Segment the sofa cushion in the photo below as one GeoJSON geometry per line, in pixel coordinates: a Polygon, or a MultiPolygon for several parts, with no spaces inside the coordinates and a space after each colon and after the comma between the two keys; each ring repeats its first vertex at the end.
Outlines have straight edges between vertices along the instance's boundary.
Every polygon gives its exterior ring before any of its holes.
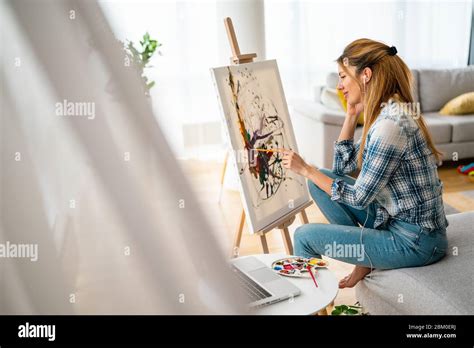
{"type": "Polygon", "coordinates": [[[443,115],[459,115],[474,114],[474,92],[468,92],[456,97],[443,106],[439,113],[443,115]]]}
{"type": "Polygon", "coordinates": [[[340,111],[344,111],[343,105],[342,105],[338,94],[338,90],[328,87],[324,87],[321,93],[320,99],[322,104],[329,108],[330,109],[334,109],[340,111]]]}
{"type": "Polygon", "coordinates": [[[338,73],[334,72],[332,72],[328,74],[326,78],[326,86],[333,89],[336,89],[339,81],[339,78],[338,73]]]}
{"type": "Polygon", "coordinates": [[[370,278],[366,278],[356,286],[356,297],[368,312],[372,314],[409,314],[432,315],[467,314],[474,314],[474,306],[473,285],[474,273],[472,265],[474,241],[474,235],[472,229],[474,222],[474,211],[447,216],[449,223],[447,234],[448,238],[448,253],[443,259],[436,263],[428,266],[379,271],[375,270],[370,278]]]}
{"type": "Polygon", "coordinates": [[[298,114],[304,117],[327,124],[342,126],[344,122],[345,118],[345,112],[342,110],[330,109],[320,103],[315,103],[310,100],[298,99],[293,99],[288,102],[290,108],[298,114]]]}
{"type": "Polygon", "coordinates": [[[439,114],[429,113],[424,113],[423,116],[425,121],[432,136],[433,140],[436,144],[450,143],[452,138],[452,124],[448,120],[436,117],[439,114]]]}
{"type": "MultiPolygon", "coordinates": [[[[437,113],[425,113],[424,115],[428,124],[428,118],[430,121],[430,131],[432,128],[432,124],[436,122],[440,122],[444,124],[450,124],[452,133],[451,136],[451,141],[456,143],[461,142],[474,141],[474,115],[450,115],[448,116],[437,113]]],[[[435,143],[440,143],[442,142],[437,142],[435,139],[435,143]]]]}
{"type": "Polygon", "coordinates": [[[437,112],[450,100],[464,93],[474,91],[474,65],[464,68],[440,70],[420,69],[419,71],[419,81],[418,83],[421,107],[423,112],[437,112]]]}

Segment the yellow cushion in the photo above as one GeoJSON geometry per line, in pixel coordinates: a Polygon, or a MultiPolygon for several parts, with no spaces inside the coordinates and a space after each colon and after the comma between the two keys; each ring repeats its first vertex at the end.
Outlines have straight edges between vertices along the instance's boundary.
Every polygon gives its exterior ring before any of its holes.
{"type": "MultiPolygon", "coordinates": [[[[347,111],[347,102],[342,91],[338,89],[337,92],[337,94],[342,105],[345,111],[347,111]]],[[[357,120],[358,125],[363,125],[364,123],[364,114],[362,111],[359,116],[358,122],[357,120]]]]}
{"type": "Polygon", "coordinates": [[[453,99],[446,103],[440,111],[440,114],[445,115],[453,115],[474,114],[474,92],[468,92],[457,97],[453,99]]]}

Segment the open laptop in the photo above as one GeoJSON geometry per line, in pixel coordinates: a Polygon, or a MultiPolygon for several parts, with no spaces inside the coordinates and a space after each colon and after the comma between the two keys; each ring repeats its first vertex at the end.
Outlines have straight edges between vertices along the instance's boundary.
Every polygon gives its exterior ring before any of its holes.
{"type": "Polygon", "coordinates": [[[293,297],[300,295],[300,289],[284,278],[278,275],[274,272],[262,262],[254,257],[250,256],[229,261],[232,269],[244,288],[248,298],[250,307],[259,307],[269,305],[293,297]]]}

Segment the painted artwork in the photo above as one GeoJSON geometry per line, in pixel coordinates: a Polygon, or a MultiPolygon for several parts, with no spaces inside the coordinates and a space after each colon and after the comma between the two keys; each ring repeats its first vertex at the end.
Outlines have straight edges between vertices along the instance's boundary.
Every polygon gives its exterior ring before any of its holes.
{"type": "Polygon", "coordinates": [[[309,201],[305,178],[283,168],[281,149],[290,149],[298,152],[276,60],[265,61],[211,69],[221,108],[227,129],[242,189],[241,191],[248,222],[251,232],[259,232],[309,201]]]}

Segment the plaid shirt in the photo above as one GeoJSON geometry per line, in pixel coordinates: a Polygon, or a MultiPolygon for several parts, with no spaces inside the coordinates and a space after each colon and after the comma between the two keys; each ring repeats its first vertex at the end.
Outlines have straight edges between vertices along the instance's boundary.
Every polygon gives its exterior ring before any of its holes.
{"type": "MultiPolygon", "coordinates": [[[[331,189],[331,199],[344,203],[359,209],[366,209],[371,202],[376,202],[376,215],[374,228],[384,228],[390,218],[400,220],[423,227],[430,230],[447,228],[448,224],[444,211],[442,196],[442,183],[438,177],[436,161],[414,119],[403,112],[403,108],[391,99],[369,130],[363,154],[363,162],[361,171],[353,186],[338,178],[333,181],[331,189]]],[[[357,169],[357,156],[360,145],[360,140],[355,144],[352,139],[335,142],[335,148],[333,172],[339,175],[349,174],[357,169]]]]}

